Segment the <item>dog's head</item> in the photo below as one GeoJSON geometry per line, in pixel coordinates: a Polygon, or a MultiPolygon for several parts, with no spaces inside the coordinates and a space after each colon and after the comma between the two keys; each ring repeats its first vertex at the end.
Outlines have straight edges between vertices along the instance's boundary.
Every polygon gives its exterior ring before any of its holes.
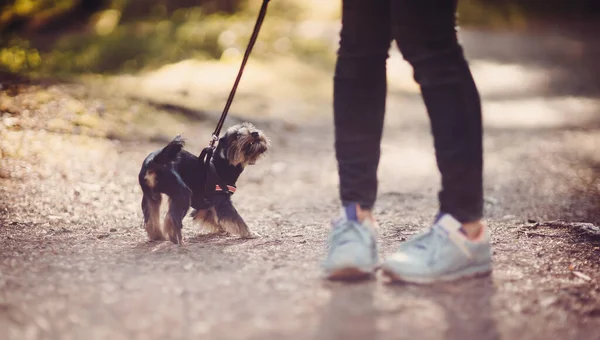
{"type": "Polygon", "coordinates": [[[255,128],[251,123],[246,122],[231,127],[227,130],[224,136],[220,138],[216,152],[216,155],[226,159],[232,165],[245,167],[249,165],[255,164],[258,159],[265,155],[269,148],[270,144],[269,140],[263,132],[255,128]]]}

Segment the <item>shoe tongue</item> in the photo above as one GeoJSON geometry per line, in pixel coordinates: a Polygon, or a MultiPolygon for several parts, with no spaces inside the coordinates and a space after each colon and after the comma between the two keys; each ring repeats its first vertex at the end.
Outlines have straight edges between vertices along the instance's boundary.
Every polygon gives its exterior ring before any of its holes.
{"type": "Polygon", "coordinates": [[[468,258],[473,257],[466,245],[467,239],[465,234],[462,229],[462,224],[452,216],[448,214],[443,214],[434,225],[434,229],[438,231],[438,233],[444,233],[446,237],[454,243],[468,258]]]}
{"type": "Polygon", "coordinates": [[[448,233],[453,233],[460,232],[462,227],[462,224],[457,220],[455,218],[448,214],[444,214],[440,216],[439,217],[435,224],[436,227],[448,233]]]}

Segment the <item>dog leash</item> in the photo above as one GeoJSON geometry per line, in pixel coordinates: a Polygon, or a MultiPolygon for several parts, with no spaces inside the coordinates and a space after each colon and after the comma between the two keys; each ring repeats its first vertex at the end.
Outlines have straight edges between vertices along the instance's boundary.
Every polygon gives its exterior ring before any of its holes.
{"type": "Polygon", "coordinates": [[[265,16],[268,4],[270,0],[263,0],[263,2],[259,12],[258,17],[248,44],[239,70],[233,86],[219,121],[212,135],[212,138],[210,142],[210,147],[213,148],[219,136],[230,107],[233,101],[238,85],[240,81],[246,64],[256,41],[265,16]]]}
{"type": "MultiPolygon", "coordinates": [[[[209,172],[214,172],[211,161],[215,147],[215,143],[218,141],[220,133],[232,103],[246,64],[249,58],[251,52],[257,39],[258,35],[266,14],[268,4],[270,0],[263,0],[253,31],[246,49],[245,53],[232,89],[226,102],[226,104],[215,129],[208,147],[203,149],[199,157],[207,166],[207,178],[209,172]]],[[[231,193],[236,190],[230,190],[228,185],[221,184],[219,187],[223,193],[231,193]]],[[[215,171],[214,176],[218,176],[215,171]]],[[[207,179],[207,186],[209,181],[207,179]]]]}

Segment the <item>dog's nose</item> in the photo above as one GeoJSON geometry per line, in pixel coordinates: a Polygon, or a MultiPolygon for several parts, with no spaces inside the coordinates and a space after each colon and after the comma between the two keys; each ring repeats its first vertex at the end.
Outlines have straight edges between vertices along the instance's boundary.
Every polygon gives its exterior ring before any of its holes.
{"type": "Polygon", "coordinates": [[[259,137],[259,133],[257,132],[253,132],[252,131],[251,136],[255,138],[259,137]]]}

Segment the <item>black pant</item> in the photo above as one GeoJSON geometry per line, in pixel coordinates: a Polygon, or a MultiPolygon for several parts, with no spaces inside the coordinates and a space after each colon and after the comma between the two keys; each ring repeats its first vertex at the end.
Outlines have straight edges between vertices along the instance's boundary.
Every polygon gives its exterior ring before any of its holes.
{"type": "Polygon", "coordinates": [[[480,98],[461,47],[457,40],[455,26],[456,0],[343,0],[342,27],[334,83],[335,146],[340,180],[340,195],[343,204],[358,203],[364,208],[371,208],[375,202],[377,191],[377,171],[384,118],[386,94],[386,62],[391,41],[395,40],[403,56],[413,67],[415,80],[419,85],[430,118],[438,167],[442,177],[442,189],[439,194],[440,212],[449,213],[462,222],[474,221],[482,217],[483,204],[482,181],[482,130],[480,98]]]}

